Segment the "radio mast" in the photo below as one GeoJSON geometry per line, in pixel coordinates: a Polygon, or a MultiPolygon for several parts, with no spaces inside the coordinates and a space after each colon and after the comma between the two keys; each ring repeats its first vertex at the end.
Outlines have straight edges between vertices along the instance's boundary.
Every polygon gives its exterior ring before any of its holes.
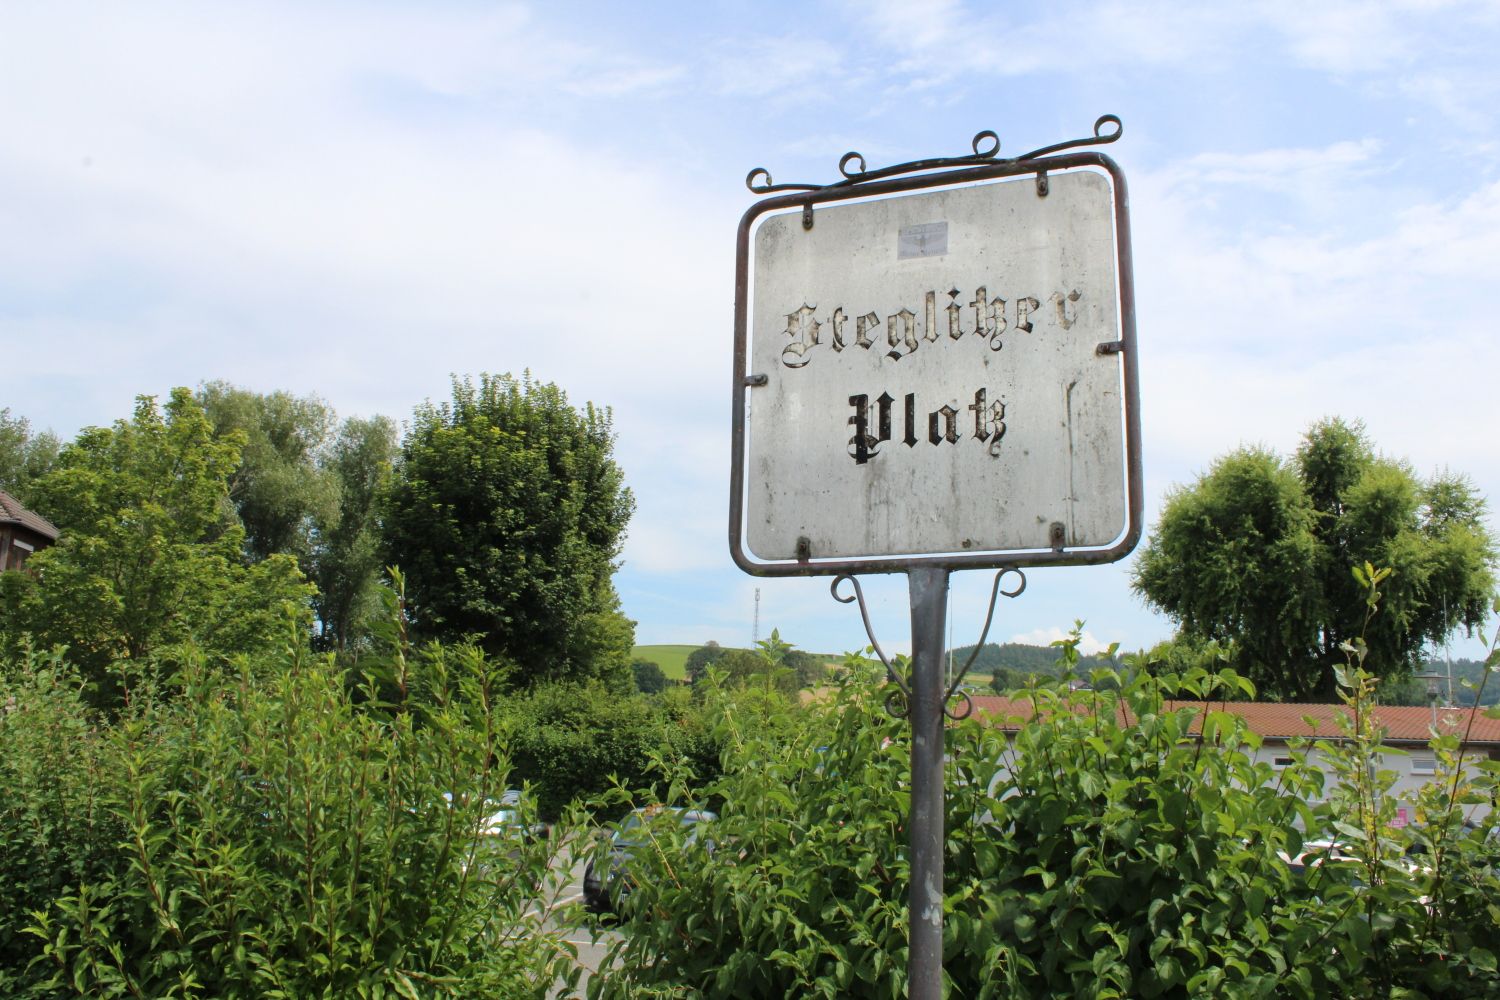
{"type": "Polygon", "coordinates": [[[752,646],[758,643],[759,613],[761,594],[761,590],[757,587],[754,593],[754,612],[752,632],[752,646]]]}

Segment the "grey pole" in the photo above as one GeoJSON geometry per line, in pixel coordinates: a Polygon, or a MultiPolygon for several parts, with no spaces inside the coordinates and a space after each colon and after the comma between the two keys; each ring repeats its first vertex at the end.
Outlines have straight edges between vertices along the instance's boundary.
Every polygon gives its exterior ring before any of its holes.
{"type": "Polygon", "coordinates": [[[912,639],[911,701],[909,719],[912,727],[911,770],[909,936],[908,997],[912,1000],[942,1000],[942,939],[944,883],[944,679],[943,675],[944,637],[949,572],[946,568],[912,568],[908,574],[911,605],[912,639]]]}

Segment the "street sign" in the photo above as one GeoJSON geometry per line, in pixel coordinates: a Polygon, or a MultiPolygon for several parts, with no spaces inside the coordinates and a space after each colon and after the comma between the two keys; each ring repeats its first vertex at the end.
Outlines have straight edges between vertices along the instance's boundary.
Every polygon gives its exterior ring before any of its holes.
{"type": "Polygon", "coordinates": [[[1128,244],[1122,240],[1123,182],[1106,157],[1086,154],[1052,159],[1048,173],[995,169],[981,182],[920,191],[930,177],[886,184],[889,194],[842,190],[763,201],[747,213],[740,232],[742,286],[737,308],[737,428],[734,461],[740,495],[732,496],[731,548],[742,568],[764,575],[904,569],[916,558],[954,567],[1110,561],[1128,553],[1139,533],[1134,364],[1128,244]],[[1059,160],[1076,160],[1083,169],[1057,170],[1059,160]]]}
{"type": "Polygon", "coordinates": [[[997,597],[1024,591],[1024,566],[1111,562],[1126,556],[1139,538],[1143,506],[1131,257],[1125,181],[1112,160],[1099,154],[1062,151],[1116,141],[1124,128],[1116,115],[1095,121],[1094,137],[1057,143],[1002,161],[995,132],[977,133],[970,155],[919,160],[870,171],[857,151],[840,159],[841,182],[775,185],[764,168],[751,171],[746,185],[758,193],[799,192],[760,201],[743,215],[737,238],[733,418],[729,541],[736,564],[755,575],[832,575],[835,599],[859,602],[861,617],[890,683],[886,711],[911,723],[908,997],[937,1000],[943,995],[944,720],[965,718],[973,704],[959,689],[973,655],[950,682],[943,676],[948,577],[956,569],[999,566],[977,654],[989,632],[997,597]],[[911,596],[912,658],[903,678],[876,642],[856,573],[906,572],[911,596]],[[1012,590],[1001,586],[1011,572],[1020,579],[1012,590]],[[947,708],[957,693],[969,709],[947,708]]]}

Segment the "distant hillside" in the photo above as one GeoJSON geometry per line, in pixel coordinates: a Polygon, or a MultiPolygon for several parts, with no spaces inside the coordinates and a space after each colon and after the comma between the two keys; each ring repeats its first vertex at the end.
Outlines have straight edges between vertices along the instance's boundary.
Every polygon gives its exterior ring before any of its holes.
{"type": "MultiPolygon", "coordinates": [[[[1463,657],[1452,661],[1452,668],[1454,701],[1461,706],[1474,705],[1476,690],[1485,674],[1484,662],[1463,657]]],[[[1490,677],[1484,684],[1479,700],[1482,705],[1488,706],[1500,703],[1500,678],[1490,677]]],[[[1446,660],[1429,659],[1426,663],[1424,672],[1442,675],[1446,673],[1446,660]]],[[[1420,696],[1412,703],[1426,704],[1425,682],[1412,680],[1412,685],[1421,687],[1420,696]]],[[[1444,690],[1447,685],[1440,685],[1440,690],[1444,690]]]]}
{"type": "Polygon", "coordinates": [[[685,660],[699,645],[639,645],[632,648],[632,658],[654,662],[660,667],[668,679],[677,680],[685,680],[685,660]]]}
{"type": "MultiPolygon", "coordinates": [[[[701,645],[658,644],[633,646],[632,658],[656,662],[668,679],[686,680],[685,664],[687,657],[701,645]]],[[[815,653],[811,655],[830,664],[842,663],[843,658],[841,654],[823,654],[815,653]]],[[[730,649],[744,647],[724,647],[730,649]]]]}
{"type": "MultiPolygon", "coordinates": [[[[994,674],[997,670],[1005,669],[1021,674],[1042,674],[1057,675],[1059,650],[1053,647],[1016,643],[985,643],[970,670],[971,674],[994,674]]],[[[1119,661],[1097,656],[1081,657],[1079,669],[1085,671],[1104,666],[1119,666],[1119,661]]],[[[952,656],[955,665],[962,665],[975,649],[973,644],[953,649],[952,656]]]]}

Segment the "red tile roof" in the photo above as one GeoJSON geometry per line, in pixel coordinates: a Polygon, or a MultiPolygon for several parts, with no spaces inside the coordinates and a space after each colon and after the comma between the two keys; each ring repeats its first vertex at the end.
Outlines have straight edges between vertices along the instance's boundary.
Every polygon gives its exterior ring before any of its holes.
{"type": "Polygon", "coordinates": [[[12,495],[0,490],[0,524],[6,523],[19,525],[55,541],[59,535],[59,530],[47,520],[31,511],[22,505],[12,495]]]}
{"type": "MultiPolygon", "coordinates": [[[[1194,733],[1201,729],[1202,710],[1223,711],[1243,719],[1249,729],[1260,736],[1276,738],[1307,737],[1336,737],[1342,734],[1336,720],[1337,714],[1350,715],[1345,705],[1323,704],[1237,702],[1195,702],[1167,701],[1164,707],[1169,711],[1191,707],[1199,710],[1199,717],[1191,728],[1194,733]]],[[[1384,730],[1384,740],[1394,743],[1428,743],[1433,725],[1433,711],[1427,706],[1375,706],[1371,709],[1376,727],[1384,730]]],[[[1468,744],[1500,744],[1500,719],[1487,719],[1481,711],[1472,715],[1468,708],[1441,708],[1437,709],[1437,729],[1442,733],[1468,734],[1468,744]]],[[[1014,729],[1013,718],[1029,720],[1035,712],[1029,700],[976,694],[972,699],[976,711],[1001,719],[1003,724],[1014,729]]],[[[1074,710],[1083,714],[1090,708],[1087,696],[1074,700],[1074,710]]]]}

